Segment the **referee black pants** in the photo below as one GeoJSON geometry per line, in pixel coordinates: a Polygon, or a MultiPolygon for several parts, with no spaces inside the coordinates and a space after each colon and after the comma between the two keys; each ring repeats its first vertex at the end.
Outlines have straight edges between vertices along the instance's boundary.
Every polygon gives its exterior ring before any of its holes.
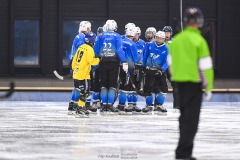
{"type": "Polygon", "coordinates": [[[175,85],[176,85],[180,100],[180,110],[179,125],[180,135],[178,144],[177,148],[175,152],[176,156],[176,159],[182,159],[191,157],[194,143],[193,143],[195,136],[197,132],[199,120],[200,112],[202,97],[202,88],[201,83],[193,83],[189,82],[183,83],[176,82],[175,85]]]}

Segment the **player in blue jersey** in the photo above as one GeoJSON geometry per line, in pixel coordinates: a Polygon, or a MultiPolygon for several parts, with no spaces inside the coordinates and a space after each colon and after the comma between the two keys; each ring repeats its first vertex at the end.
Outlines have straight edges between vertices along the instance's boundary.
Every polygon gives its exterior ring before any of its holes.
{"type": "Polygon", "coordinates": [[[119,99],[119,104],[118,106],[119,114],[123,114],[124,112],[128,114],[132,114],[133,111],[140,112],[141,112],[141,109],[136,107],[136,106],[137,105],[133,106],[133,102],[134,96],[137,96],[137,94],[132,94],[135,93],[132,84],[133,82],[135,85],[135,77],[134,73],[135,69],[135,63],[138,63],[141,57],[138,53],[137,51],[137,47],[136,43],[133,42],[133,39],[136,34],[136,27],[131,27],[126,30],[126,36],[123,40],[123,51],[125,52],[128,65],[128,70],[127,74],[122,68],[120,71],[121,84],[120,88],[119,99]],[[128,101],[128,106],[125,106],[125,103],[127,99],[128,101]]]}
{"type": "MultiPolygon", "coordinates": [[[[137,47],[137,51],[140,57],[140,61],[137,63],[135,63],[135,69],[134,73],[135,83],[136,88],[140,91],[144,90],[143,89],[143,85],[142,80],[143,80],[142,67],[143,56],[143,52],[145,48],[145,43],[141,38],[140,40],[141,33],[141,29],[138,27],[136,27],[136,34],[133,38],[133,41],[136,43],[137,47]]],[[[133,104],[134,108],[138,108],[137,105],[138,96],[136,92],[133,92],[131,98],[132,96],[133,102],[133,104]]]]}
{"type": "Polygon", "coordinates": [[[94,47],[95,54],[96,56],[101,58],[101,60],[99,66],[99,75],[101,86],[101,91],[100,93],[101,101],[103,105],[101,109],[102,112],[108,111],[112,113],[118,113],[117,109],[113,107],[113,103],[114,103],[117,90],[118,79],[119,69],[119,64],[122,63],[123,67],[123,69],[126,73],[128,70],[128,64],[126,60],[125,54],[122,49],[122,40],[121,36],[117,33],[115,32],[117,29],[117,23],[113,20],[107,20],[105,25],[106,31],[102,35],[97,38],[96,43],[94,47]]]}
{"type": "Polygon", "coordinates": [[[129,28],[136,27],[134,23],[129,22],[129,24],[128,22],[125,26],[125,30],[123,31],[125,31],[125,35],[123,35],[121,36],[123,40],[126,36],[126,30],[129,28]]]}
{"type": "MultiPolygon", "coordinates": [[[[100,104],[100,97],[99,93],[101,89],[101,86],[99,80],[99,67],[97,64],[96,66],[92,66],[91,77],[92,77],[91,80],[91,90],[93,91],[92,96],[92,106],[95,110],[93,111],[96,111],[98,107],[99,109],[101,105],[100,104]]],[[[100,35],[101,37],[104,31],[103,27],[99,27],[97,30],[97,40],[100,35]]]]}
{"type": "Polygon", "coordinates": [[[166,75],[163,73],[167,70],[168,66],[167,59],[168,53],[168,49],[164,42],[165,37],[165,33],[161,31],[158,31],[155,36],[156,40],[152,42],[147,45],[145,51],[144,49],[143,65],[144,73],[146,74],[145,81],[148,83],[145,83],[144,90],[145,93],[155,93],[156,105],[157,106],[153,107],[153,99],[154,99],[152,95],[146,97],[146,107],[142,109],[143,114],[148,114],[152,112],[153,108],[156,113],[166,115],[167,111],[163,106],[168,89],[167,83],[166,80],[166,75]]]}
{"type": "MultiPolygon", "coordinates": [[[[71,51],[70,64],[72,63],[72,59],[74,56],[79,46],[80,46],[85,43],[85,35],[91,31],[91,23],[88,21],[81,21],[79,25],[79,34],[74,38],[71,51]]],[[[75,89],[73,89],[71,99],[69,103],[68,112],[68,114],[75,114],[75,109],[77,106],[77,100],[79,99],[79,95],[77,90],[75,89]]],[[[69,71],[72,72],[72,70],[69,71]]],[[[89,104],[89,99],[88,102],[89,104]]]]}

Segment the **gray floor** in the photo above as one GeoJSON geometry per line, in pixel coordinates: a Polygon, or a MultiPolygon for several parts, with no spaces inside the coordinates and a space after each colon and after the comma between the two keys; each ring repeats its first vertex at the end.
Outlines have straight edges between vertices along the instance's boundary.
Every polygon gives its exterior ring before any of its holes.
{"type": "MultiPolygon", "coordinates": [[[[26,160],[30,159],[37,160],[50,160],[71,159],[75,160],[98,159],[111,159],[115,160],[120,159],[134,159],[169,160],[174,159],[174,150],[176,146],[178,138],[178,118],[179,114],[172,112],[170,103],[166,103],[166,108],[168,108],[168,116],[147,115],[119,116],[99,116],[93,115],[87,119],[76,118],[73,116],[68,116],[66,110],[67,103],[59,102],[10,102],[6,101],[0,103],[0,159],[19,159],[26,160]]],[[[225,103],[204,103],[201,115],[201,120],[198,133],[196,137],[194,152],[194,156],[201,160],[240,160],[240,103],[225,103]]],[[[143,106],[143,102],[139,105],[143,106]]]]}

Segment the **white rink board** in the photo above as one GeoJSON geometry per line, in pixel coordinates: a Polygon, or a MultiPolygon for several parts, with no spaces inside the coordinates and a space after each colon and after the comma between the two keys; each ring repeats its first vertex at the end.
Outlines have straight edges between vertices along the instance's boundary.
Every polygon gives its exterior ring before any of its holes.
{"type": "MultiPolygon", "coordinates": [[[[110,160],[127,159],[134,159],[169,160],[174,159],[174,151],[176,147],[178,139],[178,119],[179,113],[173,113],[171,107],[171,102],[165,105],[168,110],[168,116],[146,115],[140,115],[124,116],[120,115],[114,116],[92,116],[87,119],[77,118],[67,115],[67,109],[68,103],[58,102],[45,102],[1,101],[0,106],[0,159],[29,160],[29,159],[38,160],[58,160],[62,159],[67,160],[80,160],[95,159],[99,160],[106,159],[110,160]]],[[[240,160],[240,102],[222,102],[220,103],[204,103],[201,115],[199,130],[195,139],[194,156],[201,160],[240,160]]],[[[144,106],[143,102],[139,105],[144,106]]]]}

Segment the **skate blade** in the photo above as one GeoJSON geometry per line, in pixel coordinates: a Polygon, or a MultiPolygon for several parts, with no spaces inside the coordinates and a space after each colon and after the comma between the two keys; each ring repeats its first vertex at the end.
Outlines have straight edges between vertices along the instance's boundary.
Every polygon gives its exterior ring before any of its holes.
{"type": "Polygon", "coordinates": [[[155,112],[155,115],[164,116],[168,115],[167,114],[167,112],[155,112]]]}
{"type": "Polygon", "coordinates": [[[89,116],[85,114],[78,114],[74,117],[79,118],[89,118],[89,116]]]}
{"type": "Polygon", "coordinates": [[[153,115],[154,112],[142,112],[142,115],[153,115]]]}
{"type": "Polygon", "coordinates": [[[89,114],[95,115],[99,112],[95,111],[95,112],[88,110],[89,114]]]}
{"type": "Polygon", "coordinates": [[[132,115],[134,113],[130,112],[126,112],[125,111],[126,115],[132,115]]]}
{"type": "Polygon", "coordinates": [[[119,111],[118,114],[121,115],[126,115],[125,111],[119,111]]]}
{"type": "Polygon", "coordinates": [[[132,115],[142,115],[142,114],[141,110],[140,112],[134,111],[133,110],[132,115]]]}
{"type": "Polygon", "coordinates": [[[118,115],[119,113],[118,112],[114,113],[116,112],[112,112],[106,111],[101,114],[111,116],[118,115]]]}
{"type": "Polygon", "coordinates": [[[68,111],[68,113],[66,114],[71,115],[75,115],[76,113],[76,111],[68,111]]]}

